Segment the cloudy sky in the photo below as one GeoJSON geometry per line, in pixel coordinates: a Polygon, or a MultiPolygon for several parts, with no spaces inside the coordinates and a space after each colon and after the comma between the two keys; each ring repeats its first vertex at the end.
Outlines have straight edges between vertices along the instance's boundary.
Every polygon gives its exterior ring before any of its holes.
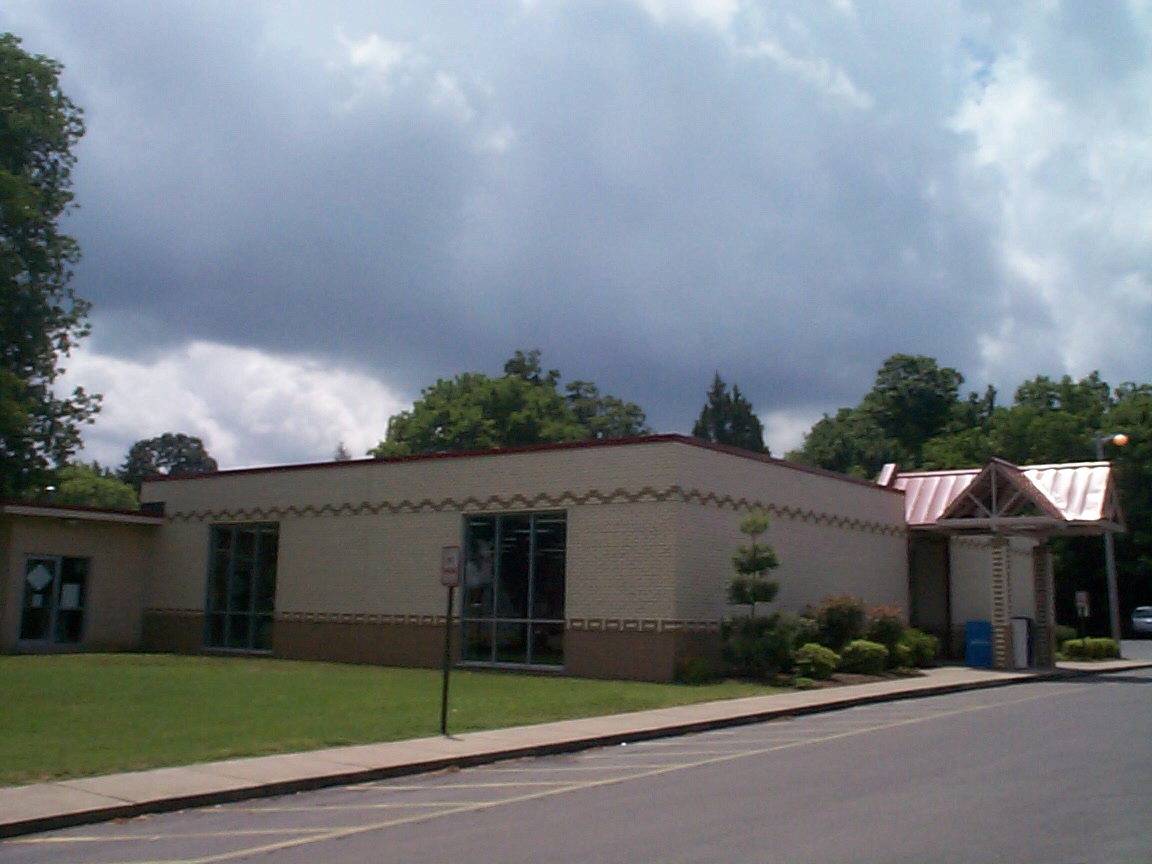
{"type": "Polygon", "coordinates": [[[64,88],[85,111],[88,132],[77,150],[77,210],[66,222],[84,249],[73,287],[93,303],[93,335],[69,361],[67,380],[105,394],[103,415],[87,433],[86,457],[117,464],[133,440],[173,430],[201,436],[224,467],[328,458],[341,440],[357,455],[382,437],[389,415],[408,406],[430,382],[465,371],[497,372],[516,349],[541,348],[547,365],[643,406],[657,431],[689,431],[714,370],[748,394],[767,425],[773,453],[792,448],[819,414],[858,401],[887,355],[925,353],[960,369],[975,390],[990,382],[1010,392],[1024,377],[1101,372],[1108,381],[1152,381],[1152,2],[864,2],[860,0],[567,0],[324,2],[313,0],[64,2],[5,0],[0,25],[66,65],[64,88]]]}

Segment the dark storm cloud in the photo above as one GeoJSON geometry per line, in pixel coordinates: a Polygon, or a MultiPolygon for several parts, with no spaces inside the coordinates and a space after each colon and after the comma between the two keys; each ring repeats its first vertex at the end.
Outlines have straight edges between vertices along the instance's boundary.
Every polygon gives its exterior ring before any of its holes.
{"type": "MultiPolygon", "coordinates": [[[[1004,293],[999,236],[1002,214],[995,184],[964,167],[973,141],[948,125],[967,85],[991,74],[1005,42],[991,25],[968,26],[951,4],[837,10],[833,4],[746,6],[723,27],[685,13],[654,17],[639,3],[539,3],[370,5],[47,4],[0,16],[0,27],[30,28],[28,47],[57,56],[68,66],[67,88],[89,113],[76,184],[83,207],[72,223],[86,253],[75,288],[95,303],[98,350],[121,355],[152,354],[195,339],[307,354],[374,371],[412,396],[435,377],[465,370],[497,371],[514,349],[540,347],[546,363],[643,405],[659,429],[688,429],[714,370],[739,383],[761,411],[810,411],[856,402],[884,357],[897,351],[932,354],[974,376],[990,316],[1015,313],[1043,332],[1044,311],[1014,312],[1022,300],[1004,293]]],[[[1114,35],[1124,30],[1071,4],[1059,23],[1106,74],[1118,74],[1142,57],[1143,45],[1114,35]],[[1122,57],[1100,51],[1119,40],[1122,57]]]]}

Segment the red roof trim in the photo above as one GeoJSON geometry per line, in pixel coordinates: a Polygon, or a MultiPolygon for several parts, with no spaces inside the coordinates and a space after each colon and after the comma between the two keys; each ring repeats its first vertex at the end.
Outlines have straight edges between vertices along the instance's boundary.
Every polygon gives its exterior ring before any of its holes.
{"type": "Polygon", "coordinates": [[[345,460],[233,469],[201,474],[187,474],[149,478],[146,483],[180,482],[210,480],[214,478],[312,470],[328,470],[385,463],[404,463],[446,459],[483,458],[506,455],[611,447],[639,446],[652,444],[677,443],[825,477],[836,480],[903,495],[903,490],[879,486],[873,482],[832,471],[740,449],[677,433],[668,433],[631,438],[596,440],[529,445],[516,447],[466,451],[454,451],[393,457],[345,460]]]}

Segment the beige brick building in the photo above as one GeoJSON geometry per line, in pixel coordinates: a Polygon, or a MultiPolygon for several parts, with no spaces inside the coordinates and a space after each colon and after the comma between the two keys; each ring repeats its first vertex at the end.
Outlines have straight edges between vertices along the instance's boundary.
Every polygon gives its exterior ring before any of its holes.
{"type": "MultiPolygon", "coordinates": [[[[145,483],[140,514],[5,503],[0,519],[0,650],[121,649],[257,653],[283,657],[432,667],[441,661],[447,618],[440,559],[446,546],[460,549],[462,581],[451,613],[461,663],[561,671],[570,675],[667,680],[689,655],[715,663],[740,518],[752,506],[766,509],[773,521],[768,537],[780,557],[778,608],[797,611],[835,593],[909,610],[912,622],[946,637],[962,629],[967,616],[996,620],[1050,609],[1050,575],[1038,581],[994,574],[1036,572],[1036,537],[1002,541],[937,535],[902,487],[923,474],[880,485],[670,434],[640,439],[231,471],[145,483]]],[[[973,473],[947,481],[951,502],[970,484],[982,482],[973,473]]]]}
{"type": "Polygon", "coordinates": [[[669,680],[678,661],[691,654],[713,661],[741,514],[753,505],[765,508],[775,520],[769,538],[779,552],[780,607],[798,609],[831,593],[851,593],[876,603],[907,607],[907,575],[902,493],[867,483],[673,435],[636,440],[237,471],[145,484],[142,499],[165,507],[165,527],[157,539],[156,570],[145,591],[142,645],[153,650],[269,650],[274,656],[428,666],[439,663],[445,628],[445,589],[439,582],[441,548],[462,547],[464,578],[454,613],[463,617],[460,649],[462,662],[556,668],[575,675],[669,680]]]}
{"type": "Polygon", "coordinates": [[[154,548],[165,520],[148,514],[4,502],[0,507],[0,651],[75,650],[126,650],[139,648],[145,594],[154,571],[154,548]]]}

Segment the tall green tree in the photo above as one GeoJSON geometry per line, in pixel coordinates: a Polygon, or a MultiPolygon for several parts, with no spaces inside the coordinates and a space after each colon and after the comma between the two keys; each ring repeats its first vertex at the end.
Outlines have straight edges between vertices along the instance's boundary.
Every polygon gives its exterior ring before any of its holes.
{"type": "Polygon", "coordinates": [[[896,354],[886,360],[878,371],[872,390],[864,397],[859,410],[874,421],[887,438],[897,443],[914,464],[919,464],[924,443],[944,430],[955,416],[959,403],[959,388],[965,379],[958,371],[950,367],[940,367],[933,358],[915,355],[896,354]]]}
{"type": "Polygon", "coordinates": [[[386,438],[368,453],[380,457],[439,452],[488,449],[649,434],[644,413],[638,406],[601,393],[591,382],[574,381],[561,394],[559,370],[543,370],[539,350],[519,351],[505,364],[503,377],[493,377],[478,373],[464,373],[450,380],[442,379],[424,390],[412,409],[391,417],[386,438]]]}
{"type": "Polygon", "coordinates": [[[165,433],[153,438],[138,441],[131,447],[124,463],[116,473],[119,478],[138,490],[145,480],[159,476],[176,476],[209,473],[218,471],[218,463],[209,454],[201,438],[180,433],[165,433]]]}
{"type": "MultiPolygon", "coordinates": [[[[925,444],[946,430],[963,424],[966,415],[978,416],[984,405],[980,397],[963,404],[959,398],[959,388],[964,379],[958,371],[950,367],[941,367],[933,358],[917,355],[896,354],[886,359],[878,371],[872,388],[855,408],[842,409],[833,416],[826,415],[812,427],[800,448],[787,454],[787,458],[824,468],[863,477],[875,476],[886,462],[896,462],[908,469],[922,466],[925,444]]],[[[991,391],[983,398],[995,400],[995,392],[991,391]]]]}
{"type": "Polygon", "coordinates": [[[73,266],[80,257],[77,243],[61,231],[58,222],[72,204],[71,171],[76,159],[71,151],[84,132],[81,112],[60,89],[61,64],[46,57],[25,53],[14,34],[0,34],[0,498],[28,494],[44,484],[51,464],[63,464],[80,445],[80,427],[99,409],[99,398],[78,388],[66,397],[56,394],[52,386],[62,370],[58,363],[87,332],[88,303],[76,297],[69,285],[73,266]]]}
{"type": "Polygon", "coordinates": [[[717,372],[712,385],[706,394],[706,401],[692,431],[694,437],[751,451],[766,454],[770,452],[763,439],[763,425],[756,415],[752,406],[735,384],[730,390],[717,372]]]}

